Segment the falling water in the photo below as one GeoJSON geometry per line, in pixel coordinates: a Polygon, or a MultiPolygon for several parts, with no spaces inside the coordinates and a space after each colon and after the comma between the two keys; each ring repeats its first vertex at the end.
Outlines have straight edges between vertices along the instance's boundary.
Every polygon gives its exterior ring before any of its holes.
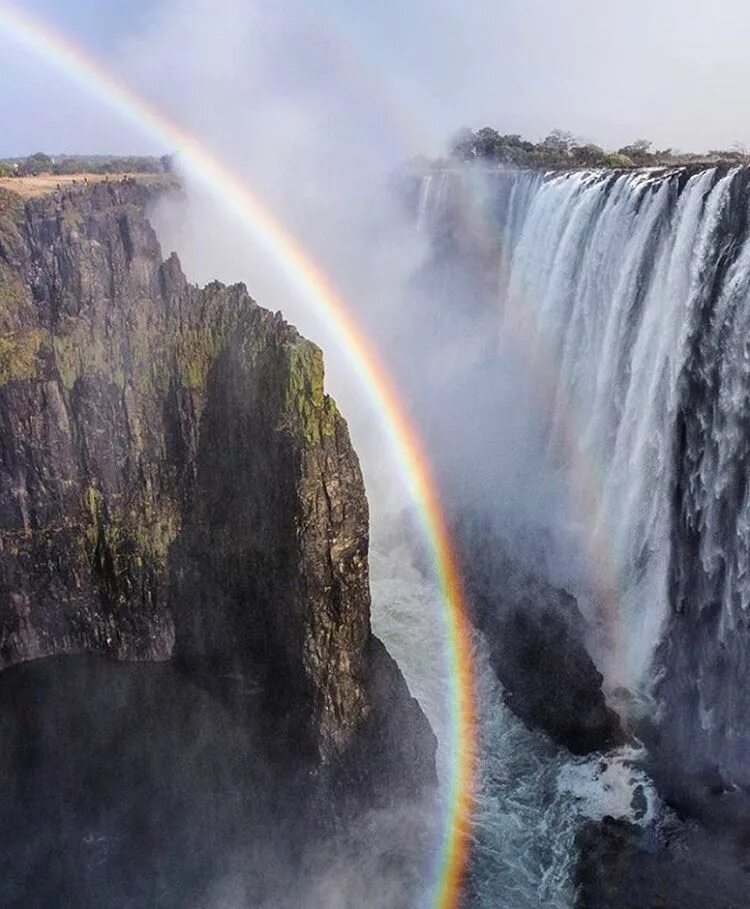
{"type": "MultiPolygon", "coordinates": [[[[750,240],[748,236],[748,173],[747,169],[679,169],[669,171],[540,173],[531,171],[433,172],[422,184],[419,226],[441,244],[450,230],[460,231],[470,211],[496,243],[497,326],[523,346],[533,376],[546,377],[548,438],[559,472],[586,486],[575,522],[589,564],[574,593],[596,621],[598,589],[616,590],[615,615],[607,617],[610,646],[620,650],[619,661],[598,656],[610,686],[652,687],[671,724],[670,734],[695,760],[714,761],[740,778],[748,776],[750,692],[743,680],[750,661],[750,505],[750,240]]],[[[574,837],[582,816],[595,815],[615,790],[620,801],[608,810],[626,815],[634,785],[648,785],[610,755],[607,767],[617,767],[618,786],[603,778],[598,758],[575,762],[521,725],[506,708],[477,641],[480,672],[482,769],[471,887],[474,906],[570,906],[573,898],[568,875],[575,856],[574,837]]],[[[389,639],[387,614],[381,632],[389,639]]]]}
{"type": "Polygon", "coordinates": [[[571,173],[548,177],[516,175],[512,182],[526,186],[522,217],[502,175],[492,177],[493,218],[504,237],[507,276],[506,319],[523,310],[534,322],[539,350],[552,357],[560,380],[552,416],[554,428],[573,420],[575,455],[590,467],[596,505],[589,530],[612,553],[620,590],[617,635],[626,655],[624,675],[612,682],[634,685],[654,666],[661,680],[657,688],[672,736],[694,763],[716,763],[741,781],[748,776],[750,697],[743,679],[750,659],[750,494],[747,481],[750,429],[750,240],[748,234],[748,169],[711,169],[694,172],[571,173]]]}
{"type": "Polygon", "coordinates": [[[683,176],[570,174],[539,181],[520,225],[509,218],[509,300],[528,314],[537,330],[539,348],[552,356],[559,375],[559,392],[553,408],[554,427],[575,419],[575,456],[590,466],[595,507],[589,531],[600,541],[591,548],[608,547],[622,588],[618,617],[627,650],[626,676],[613,681],[632,685],[647,670],[666,613],[670,540],[671,492],[675,419],[680,399],[680,379],[690,337],[691,315],[703,303],[705,262],[714,250],[717,226],[733,175],[718,178],[714,171],[704,171],[685,180],[683,176]]]}

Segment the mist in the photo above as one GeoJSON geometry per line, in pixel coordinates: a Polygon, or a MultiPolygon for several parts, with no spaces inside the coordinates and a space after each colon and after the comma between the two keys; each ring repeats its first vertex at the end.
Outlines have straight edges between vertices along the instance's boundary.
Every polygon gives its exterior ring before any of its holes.
{"type": "MultiPolygon", "coordinates": [[[[463,492],[479,499],[503,482],[510,511],[531,487],[520,475],[540,477],[537,461],[529,465],[539,440],[521,425],[529,422],[530,378],[512,339],[501,338],[487,297],[491,289],[477,287],[474,275],[453,274],[452,285],[429,290],[418,275],[429,270],[430,237],[416,230],[415,214],[392,187],[395,172],[417,148],[405,125],[413,115],[416,130],[422,118],[374,74],[360,77],[373,64],[336,21],[308,14],[295,4],[238,8],[237,4],[183,2],[161,6],[147,31],[127,45],[122,54],[138,77],[161,92],[160,101],[247,180],[264,204],[281,219],[333,281],[388,366],[404,385],[404,401],[435,446],[434,455],[466,482],[463,492]],[[497,344],[491,374],[487,373],[488,336],[497,344]],[[481,419],[494,408],[494,419],[481,419]],[[485,463],[467,464],[473,456],[485,463]]],[[[269,261],[188,173],[186,198],[163,205],[154,216],[165,249],[176,248],[191,280],[243,280],[259,303],[284,315],[324,348],[329,389],[346,413],[372,485],[380,472],[382,440],[365,438],[379,431],[361,389],[353,378],[350,363],[325,324],[296,293],[276,264],[269,261]],[[368,460],[368,449],[379,453],[368,460]]],[[[385,485],[392,484],[392,465],[388,464],[385,485]]]]}
{"type": "MultiPolygon", "coordinates": [[[[375,7],[233,0],[143,0],[130,18],[116,4],[94,28],[82,5],[73,20],[89,23],[80,34],[125,79],[228,165],[329,276],[392,376],[429,457],[474,597],[511,616],[534,593],[577,606],[553,628],[553,649],[572,627],[592,653],[590,673],[604,672],[607,705],[650,693],[651,663],[665,617],[669,533],[643,503],[674,455],[668,445],[654,453],[643,429],[666,423],[649,400],[623,403],[614,391],[601,408],[602,441],[587,422],[592,402],[605,398],[609,387],[573,330],[552,356],[556,313],[579,299],[610,299],[594,277],[575,284],[585,253],[597,245],[586,236],[572,252],[565,245],[567,223],[583,235],[586,212],[564,220],[574,191],[560,182],[538,206],[528,234],[512,226],[513,207],[481,168],[435,167],[414,156],[441,156],[456,128],[490,126],[540,139],[556,126],[613,149],[644,135],[659,147],[701,150],[750,141],[736,117],[750,73],[743,37],[750,23],[750,9],[734,0],[713,5],[635,0],[625,9],[581,0],[468,4],[413,2],[375,7]],[[629,403],[639,417],[641,460],[600,456],[615,431],[607,422],[629,403]],[[582,479],[596,501],[582,503],[574,456],[579,432],[609,476],[582,479]],[[634,626],[622,634],[603,602],[621,583],[634,626]],[[508,306],[526,285],[540,310],[519,326],[508,306]],[[418,211],[425,175],[433,175],[434,210],[418,211]],[[645,567],[658,549],[658,579],[645,567]],[[511,277],[510,258],[519,248],[521,265],[511,277]],[[609,524],[626,526],[621,538],[609,524]]],[[[291,905],[389,907],[402,899],[402,881],[390,865],[392,842],[410,825],[438,837],[450,773],[450,680],[440,594],[411,502],[380,419],[331,326],[176,155],[183,191],[161,200],[149,214],[165,255],[175,249],[190,282],[243,282],[260,306],[280,313],[325,352],[326,389],[339,404],[361,461],[370,505],[373,623],[438,736],[439,797],[414,816],[400,803],[361,818],[346,842],[326,842],[309,856],[305,871],[277,856],[272,867],[291,905]]],[[[580,818],[622,817],[646,825],[659,815],[657,792],[634,762],[641,745],[618,737],[608,758],[572,755],[510,711],[490,639],[496,615],[472,639],[478,681],[480,758],[475,835],[468,891],[476,907],[516,898],[524,909],[543,897],[559,909],[572,905],[571,873],[580,818]],[[636,789],[646,804],[637,816],[636,789]]],[[[46,68],[11,50],[6,64],[24,80],[23,93],[3,101],[11,127],[2,140],[5,152],[58,151],[171,153],[63,83],[51,83],[46,68]],[[32,127],[15,115],[21,100],[42,110],[32,127]]],[[[243,854],[208,887],[208,905],[234,907],[249,903],[243,854]]],[[[597,249],[617,276],[622,237],[615,224],[597,249]]],[[[641,228],[632,272],[648,260],[649,230],[641,228]]],[[[647,300],[659,300],[657,280],[647,300]]],[[[49,11],[41,0],[28,8],[49,11]]]]}
{"type": "MultiPolygon", "coordinates": [[[[416,115],[413,124],[425,145],[416,148],[405,97],[372,79],[354,78],[361,66],[357,47],[341,47],[343,36],[293,3],[241,12],[229,2],[224,15],[207,15],[208,5],[181,2],[172,5],[123,51],[131,66],[164,94],[160,101],[218,152],[292,231],[336,285],[395,380],[405,406],[421,436],[452,520],[488,522],[504,549],[559,583],[578,583],[585,572],[565,477],[545,446],[548,391],[539,395],[538,370],[516,336],[503,330],[496,273],[497,241],[485,216],[482,181],[458,200],[461,220],[472,227],[465,261],[441,258],[432,227],[420,225],[403,184],[403,165],[411,153],[437,149],[416,115]]],[[[379,420],[331,330],[211,196],[186,172],[184,196],[162,202],[151,216],[165,250],[176,249],[190,280],[244,281],[259,303],[282,314],[324,349],[327,387],[347,419],[363,468],[371,511],[373,626],[397,661],[438,737],[438,770],[443,787],[450,781],[449,673],[440,594],[426,557],[416,519],[379,420]]],[[[506,846],[477,860],[478,873],[510,893],[522,878],[537,882],[540,844],[517,840],[511,827],[497,824],[495,784],[490,774],[482,794],[488,809],[477,822],[482,842],[506,846]]],[[[569,872],[573,829],[567,796],[541,795],[554,777],[539,776],[535,745],[508,785],[523,801],[549,803],[550,823],[562,843],[557,874],[569,872]]],[[[487,753],[510,753],[522,734],[518,720],[487,705],[487,753]]],[[[339,858],[332,857],[329,897],[332,905],[358,880],[363,887],[362,902],[370,906],[366,869],[358,869],[346,888],[340,887],[339,858]]],[[[375,857],[388,853],[390,838],[372,835],[365,853],[375,857]]],[[[478,641],[476,664],[489,674],[486,652],[478,641]]]]}

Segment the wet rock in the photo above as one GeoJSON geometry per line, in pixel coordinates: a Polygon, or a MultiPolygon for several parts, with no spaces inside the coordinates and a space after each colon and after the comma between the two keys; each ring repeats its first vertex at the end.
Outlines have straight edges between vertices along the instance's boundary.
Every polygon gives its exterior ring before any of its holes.
{"type": "Polygon", "coordinates": [[[555,741],[577,754],[609,749],[624,743],[625,737],[616,713],[607,705],[602,689],[603,678],[586,649],[585,638],[586,628],[575,598],[526,570],[510,557],[504,543],[485,526],[463,521],[458,533],[463,549],[462,565],[475,623],[487,640],[491,665],[504,687],[508,706],[528,725],[541,728],[555,741]]]}
{"type": "Polygon", "coordinates": [[[576,909],[714,909],[742,909],[747,906],[747,873],[742,869],[741,854],[731,841],[708,833],[702,828],[672,820],[667,827],[643,829],[624,820],[606,817],[601,821],[589,821],[579,832],[577,843],[581,853],[574,873],[577,892],[576,909]]]}
{"type": "MultiPolygon", "coordinates": [[[[325,392],[322,353],[280,318],[256,305],[243,285],[188,285],[175,254],[165,259],[145,213],[163,188],[131,183],[100,183],[23,202],[8,192],[0,196],[0,668],[71,653],[142,662],[142,672],[154,661],[169,663],[168,679],[188,679],[253,735],[253,746],[285,774],[293,764],[320,781],[309,801],[318,807],[323,828],[400,798],[417,800],[435,784],[435,738],[397,668],[371,633],[368,567],[368,508],[359,464],[337,406],[325,392]]],[[[107,669],[96,676],[104,687],[118,674],[107,669]]]]}

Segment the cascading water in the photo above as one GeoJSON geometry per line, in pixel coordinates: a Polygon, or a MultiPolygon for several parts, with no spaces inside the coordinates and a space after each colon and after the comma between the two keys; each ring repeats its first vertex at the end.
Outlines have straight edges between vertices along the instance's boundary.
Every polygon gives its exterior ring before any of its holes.
{"type": "MultiPolygon", "coordinates": [[[[742,467],[747,452],[748,350],[745,331],[750,317],[750,243],[747,236],[748,170],[712,168],[698,171],[574,172],[546,175],[531,171],[437,172],[424,184],[444,202],[451,196],[481,209],[485,228],[497,235],[498,247],[500,325],[524,347],[534,376],[545,377],[553,389],[548,408],[550,443],[561,469],[585,471],[590,505],[585,514],[589,553],[608,552],[619,589],[614,644],[627,652],[612,683],[635,685],[649,668],[671,605],[679,612],[714,609],[713,635],[722,646],[743,626],[750,598],[748,563],[750,504],[742,467]]],[[[425,197],[423,212],[437,211],[439,204],[425,197]]],[[[602,570],[594,559],[588,571],[602,570]]]]}
{"type": "Polygon", "coordinates": [[[574,415],[574,455],[600,477],[591,515],[591,552],[611,551],[620,592],[612,644],[626,654],[610,684],[636,685],[654,666],[670,748],[694,769],[715,765],[740,782],[748,782],[750,698],[743,680],[750,655],[748,607],[750,603],[750,495],[747,482],[750,386],[750,240],[748,236],[748,170],[715,168],[696,172],[570,173],[557,176],[515,175],[512,182],[526,186],[521,216],[506,175],[494,175],[493,214],[505,236],[506,319],[522,310],[533,319],[540,348],[553,358],[559,381],[552,417],[554,433],[574,415]]]}
{"type": "Polygon", "coordinates": [[[507,231],[507,319],[526,314],[535,328],[536,356],[550,356],[559,382],[552,413],[553,440],[565,429],[570,436],[568,457],[584,465],[593,506],[587,515],[590,553],[610,552],[619,589],[611,646],[624,649],[625,656],[608,664],[616,672],[609,684],[635,685],[647,670],[667,611],[675,447],[675,427],[694,314],[700,312],[711,289],[705,270],[716,253],[717,232],[734,174],[720,176],[713,170],[692,175],[571,173],[549,178],[521,175],[515,179],[532,183],[536,191],[528,193],[524,216],[501,204],[494,210],[507,231]]]}
{"type": "MultiPolygon", "coordinates": [[[[602,633],[592,643],[610,689],[641,686],[654,692],[672,748],[696,769],[713,764],[746,783],[750,694],[743,680],[750,657],[750,487],[746,479],[750,445],[750,243],[747,220],[749,175],[746,169],[715,169],[629,172],[435,171],[422,181],[418,225],[443,252],[461,231],[477,233],[480,222],[492,248],[497,305],[489,315],[481,302],[476,320],[522,348],[531,379],[547,385],[543,406],[550,458],[577,503],[567,518],[585,564],[572,591],[602,633]]],[[[573,899],[568,873],[575,858],[574,835],[582,817],[604,811],[627,816],[634,786],[649,784],[624,761],[607,759],[617,782],[603,778],[597,759],[573,760],[524,728],[505,707],[478,642],[481,702],[481,766],[475,846],[472,859],[471,904],[479,906],[570,906],[573,899]]],[[[462,253],[462,267],[487,269],[486,241],[480,258],[462,253]]],[[[386,640],[391,616],[380,613],[386,640]]]]}

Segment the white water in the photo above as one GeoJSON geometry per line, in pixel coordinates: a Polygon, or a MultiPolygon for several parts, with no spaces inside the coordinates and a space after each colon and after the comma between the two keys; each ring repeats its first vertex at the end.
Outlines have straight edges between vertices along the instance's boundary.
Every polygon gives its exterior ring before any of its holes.
{"type": "MultiPolygon", "coordinates": [[[[490,668],[482,640],[477,636],[474,661],[477,673],[479,712],[479,750],[474,833],[467,904],[480,909],[571,909],[574,898],[570,875],[577,856],[573,840],[584,818],[600,818],[607,814],[646,822],[651,816],[656,797],[644,775],[627,764],[636,755],[627,748],[613,755],[574,759],[565,750],[556,748],[542,733],[529,730],[503,704],[501,687],[490,668]],[[650,811],[640,819],[631,804],[634,790],[642,785],[650,811]]],[[[401,667],[411,690],[427,713],[439,742],[438,766],[442,784],[447,782],[448,767],[446,751],[450,731],[445,706],[447,702],[447,677],[440,614],[440,593],[416,565],[405,538],[391,532],[386,539],[375,539],[371,555],[374,629],[401,667]]]]}
{"type": "Polygon", "coordinates": [[[540,182],[522,222],[510,230],[509,293],[512,309],[522,308],[535,324],[539,356],[551,356],[559,382],[552,420],[559,435],[561,425],[574,426],[575,437],[570,441],[592,484],[591,550],[611,552],[615,582],[621,593],[618,616],[627,653],[610,684],[635,685],[647,671],[666,611],[673,434],[663,430],[674,422],[693,309],[704,291],[702,276],[705,259],[714,247],[718,217],[726,201],[731,175],[717,181],[715,172],[709,171],[692,176],[676,200],[673,182],[646,174],[625,175],[613,180],[600,174],[567,174],[540,182]]]}
{"type": "MultiPolygon", "coordinates": [[[[699,563],[706,577],[716,576],[721,608],[716,638],[726,638],[750,604],[750,577],[739,556],[750,551],[750,487],[736,480],[746,453],[750,366],[746,328],[750,321],[750,245],[743,233],[728,234],[727,217],[739,172],[705,171],[690,176],[676,173],[465,174],[457,190],[455,173],[432,173],[421,186],[419,228],[445,236],[446,220],[471,216],[474,231],[478,214],[498,240],[499,296],[496,318],[499,332],[522,343],[533,373],[545,384],[550,449],[558,471],[582,506],[567,519],[585,554],[586,568],[574,592],[592,620],[605,623],[604,645],[619,650],[618,660],[598,652],[610,689],[623,685],[633,690],[646,681],[667,615],[673,553],[675,483],[685,484],[688,515],[699,530],[699,563]],[[679,475],[676,427],[685,408],[696,423],[686,478],[679,475]],[[686,377],[696,372],[710,392],[697,409],[685,397],[686,377]],[[598,592],[616,592],[616,615],[599,613],[598,592]],[[726,536],[728,510],[739,546],[726,536]],[[729,265],[717,280],[718,263],[729,251],[729,265]]],[[[479,792],[470,880],[471,906],[507,909],[573,906],[570,872],[576,859],[574,839],[583,818],[610,814],[648,822],[657,799],[647,779],[632,767],[632,752],[576,760],[552,746],[542,734],[527,730],[502,703],[502,692],[477,641],[480,700],[479,792]],[[649,807],[643,817],[636,810],[640,791],[649,807]]],[[[384,639],[430,717],[442,746],[447,742],[440,676],[437,593],[410,563],[407,550],[386,552],[374,549],[375,630],[384,639]]],[[[718,725],[708,683],[696,719],[703,730],[718,725]]],[[[729,696],[729,709],[737,710],[748,698],[729,696]]],[[[701,657],[713,660],[711,647],[701,657]]]]}
{"type": "MultiPolygon", "coordinates": [[[[748,297],[750,246],[745,236],[727,236],[727,213],[739,171],[708,170],[689,176],[675,172],[578,172],[543,176],[533,172],[435,173],[426,178],[420,203],[422,226],[457,217],[458,203],[499,242],[498,331],[520,349],[546,400],[550,451],[577,507],[567,518],[588,563],[575,591],[583,608],[591,604],[590,618],[603,624],[609,646],[618,648],[617,660],[598,654],[610,688],[637,688],[647,676],[667,611],[671,546],[676,426],[686,373],[722,365],[718,381],[704,379],[717,399],[708,405],[723,414],[722,425],[690,485],[696,487],[702,525],[700,556],[706,573],[716,573],[724,558],[725,506],[716,494],[731,483],[731,467],[739,455],[747,374],[743,306],[748,297]],[[693,362],[693,344],[707,306],[712,306],[707,363],[693,362]],[[733,244],[740,247],[716,290],[717,263],[733,244]],[[603,590],[613,602],[602,608],[603,590]]],[[[733,627],[738,605],[744,611],[750,601],[750,576],[732,556],[730,573],[722,587],[722,629],[733,627]]],[[[750,525],[750,496],[747,508],[735,517],[739,535],[750,525]]],[[[748,205],[742,195],[734,208],[748,205]]]]}

